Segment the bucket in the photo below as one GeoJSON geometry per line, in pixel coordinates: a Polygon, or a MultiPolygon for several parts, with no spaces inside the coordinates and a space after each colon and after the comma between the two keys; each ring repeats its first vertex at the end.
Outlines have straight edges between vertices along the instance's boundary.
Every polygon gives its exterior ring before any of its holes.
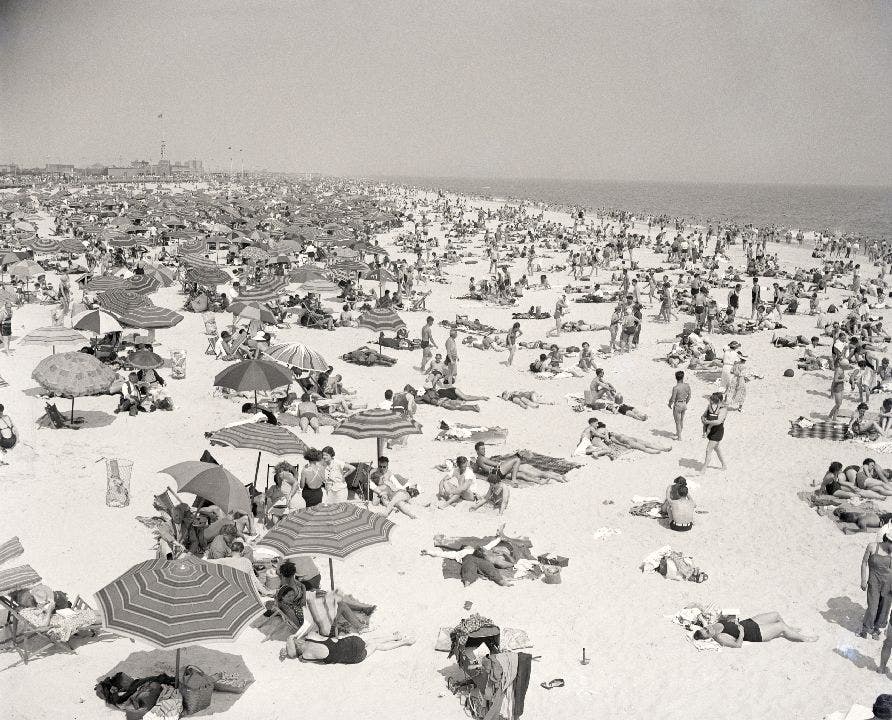
{"type": "Polygon", "coordinates": [[[561,568],[557,566],[546,565],[542,567],[544,575],[543,576],[543,582],[547,584],[561,584],[561,568]]]}
{"type": "Polygon", "coordinates": [[[171,365],[172,363],[171,375],[172,379],[184,379],[186,376],[186,363],[187,353],[185,350],[175,349],[171,351],[171,365]]]}
{"type": "Polygon", "coordinates": [[[110,507],[124,507],[130,504],[130,484],[133,462],[125,459],[105,459],[107,480],[106,505],[110,507]]]}

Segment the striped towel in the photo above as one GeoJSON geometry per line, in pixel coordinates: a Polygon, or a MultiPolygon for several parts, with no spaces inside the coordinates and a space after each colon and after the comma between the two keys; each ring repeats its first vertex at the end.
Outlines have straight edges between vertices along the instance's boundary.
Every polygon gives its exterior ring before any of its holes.
{"type": "Polygon", "coordinates": [[[0,594],[20,589],[28,588],[40,582],[42,578],[28,565],[24,565],[12,568],[0,570],[0,594]]]}
{"type": "Polygon", "coordinates": [[[0,546],[0,565],[4,564],[10,560],[23,554],[24,549],[18,537],[14,537],[1,545],[0,546]]]}

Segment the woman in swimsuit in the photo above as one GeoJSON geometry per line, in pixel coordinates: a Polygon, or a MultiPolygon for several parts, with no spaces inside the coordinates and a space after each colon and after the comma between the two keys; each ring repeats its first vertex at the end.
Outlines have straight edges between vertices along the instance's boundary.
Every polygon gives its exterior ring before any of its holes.
{"type": "Polygon", "coordinates": [[[779,638],[783,638],[793,642],[816,642],[817,636],[806,635],[799,630],[788,625],[777,612],[770,612],[761,614],[739,621],[732,619],[726,619],[710,625],[703,629],[695,631],[693,635],[694,639],[713,639],[720,645],[730,648],[741,648],[744,641],[751,642],[766,642],[779,638]]]}
{"type": "Polygon", "coordinates": [[[536,391],[504,391],[499,395],[503,399],[513,403],[525,409],[531,408],[535,409],[539,407],[543,404],[550,405],[554,405],[555,403],[545,401],[540,397],[536,391]]]}
{"type": "Polygon", "coordinates": [[[304,393],[297,407],[300,428],[304,433],[311,427],[315,433],[319,433],[318,408],[314,401],[312,403],[309,393],[304,393]]]}
{"type": "Polygon", "coordinates": [[[522,332],[520,328],[520,323],[516,322],[512,326],[512,327],[508,332],[506,338],[506,343],[508,350],[508,357],[505,364],[510,367],[513,363],[514,357],[516,352],[518,339],[522,332]]]}
{"type": "Polygon", "coordinates": [[[714,392],[710,397],[709,405],[701,418],[704,437],[708,439],[704,463],[701,470],[701,474],[705,474],[714,451],[720,462],[723,471],[727,468],[720,449],[720,445],[724,434],[724,422],[728,411],[723,402],[724,397],[721,392],[714,392]]]}
{"type": "Polygon", "coordinates": [[[312,639],[308,638],[298,639],[294,636],[288,638],[286,642],[285,655],[290,658],[297,658],[303,661],[324,664],[358,664],[376,651],[387,651],[415,643],[414,638],[404,636],[399,633],[395,633],[385,638],[374,638],[364,639],[355,635],[346,636],[339,639],[328,638],[312,639]]]}
{"type": "Polygon", "coordinates": [[[323,490],[326,479],[326,472],[325,467],[322,463],[322,453],[313,447],[304,452],[304,457],[307,462],[300,474],[300,480],[301,494],[308,508],[321,504],[324,496],[323,490]]]}
{"type": "Polygon", "coordinates": [[[0,338],[2,341],[4,351],[8,356],[10,353],[10,341],[12,333],[12,327],[13,313],[11,301],[6,301],[0,311],[0,338]]]}
{"type": "Polygon", "coordinates": [[[664,452],[670,452],[672,448],[659,445],[637,438],[620,433],[610,431],[600,437],[609,442],[627,448],[641,451],[650,454],[658,454],[664,452]]]}
{"type": "Polygon", "coordinates": [[[856,414],[849,423],[848,432],[853,437],[865,436],[871,439],[876,439],[886,436],[885,432],[880,427],[876,421],[867,420],[865,416],[868,406],[867,404],[862,402],[857,407],[856,414]]]}
{"type": "Polygon", "coordinates": [[[468,509],[473,512],[489,503],[498,508],[499,515],[502,515],[507,507],[510,496],[510,488],[503,483],[504,477],[500,472],[498,468],[493,468],[489,474],[488,479],[489,487],[485,495],[468,509]]]}

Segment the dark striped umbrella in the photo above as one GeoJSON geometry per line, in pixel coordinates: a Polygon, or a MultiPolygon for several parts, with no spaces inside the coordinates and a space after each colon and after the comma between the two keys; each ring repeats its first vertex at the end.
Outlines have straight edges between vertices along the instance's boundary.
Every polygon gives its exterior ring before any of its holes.
{"type": "Polygon", "coordinates": [[[308,371],[325,372],[330,365],[321,354],[299,342],[276,344],[263,353],[272,359],[289,366],[308,371]]]}
{"type": "Polygon", "coordinates": [[[276,298],[286,285],[284,278],[278,277],[274,277],[263,280],[261,283],[243,291],[236,299],[247,303],[254,302],[267,302],[276,298]]]}
{"type": "Polygon", "coordinates": [[[55,253],[60,251],[60,244],[58,238],[41,238],[36,236],[23,243],[28,247],[35,252],[40,253],[55,253]]]}
{"type": "Polygon", "coordinates": [[[29,588],[41,582],[41,578],[33,569],[30,565],[22,565],[16,567],[0,570],[0,594],[6,594],[12,591],[29,588]]]}
{"type": "Polygon", "coordinates": [[[207,245],[206,241],[200,237],[192,237],[181,240],[178,246],[178,252],[184,255],[203,252],[206,249],[207,245]]]}
{"type": "Polygon", "coordinates": [[[184,254],[181,259],[184,264],[191,268],[199,268],[216,269],[217,265],[214,261],[197,254],[184,254]]]}
{"type": "Polygon", "coordinates": [[[335,292],[339,290],[339,286],[324,278],[319,278],[315,279],[309,280],[301,284],[301,288],[304,292],[318,294],[335,292]]]}
{"type": "Polygon", "coordinates": [[[148,295],[158,290],[161,286],[161,282],[154,276],[147,274],[134,275],[127,279],[124,286],[127,289],[143,295],[148,295]]]}
{"type": "Polygon", "coordinates": [[[370,272],[370,266],[364,262],[346,257],[342,257],[330,263],[329,266],[331,269],[346,272],[357,272],[361,274],[370,272]]]}
{"type": "Polygon", "coordinates": [[[283,427],[266,423],[248,423],[219,430],[211,435],[210,444],[226,445],[235,448],[254,449],[258,451],[254,481],[256,487],[260,464],[261,455],[264,451],[278,456],[302,454],[308,449],[307,445],[290,431],[283,427]]]}
{"type": "Polygon", "coordinates": [[[170,309],[150,304],[131,308],[125,312],[115,313],[122,325],[140,329],[156,329],[173,327],[183,320],[183,316],[170,309]]]}
{"type": "Polygon", "coordinates": [[[100,306],[108,311],[120,316],[138,308],[146,306],[152,303],[145,295],[129,290],[118,288],[100,292],[97,296],[97,300],[100,306]]]}
{"type": "Polygon", "coordinates": [[[354,439],[362,439],[377,438],[394,439],[411,434],[421,434],[422,428],[419,423],[399,412],[388,409],[381,409],[373,408],[356,413],[348,417],[335,427],[332,434],[345,435],[354,439]]]}
{"type": "Polygon", "coordinates": [[[201,267],[190,267],[186,273],[186,280],[204,286],[216,286],[230,282],[232,279],[225,271],[218,267],[214,266],[209,268],[201,267]]]}
{"type": "Polygon", "coordinates": [[[101,292],[118,289],[123,289],[127,287],[127,282],[122,278],[112,275],[102,275],[90,279],[86,284],[85,289],[90,292],[101,292]]]}
{"type": "Polygon", "coordinates": [[[258,391],[267,391],[288,385],[292,382],[293,376],[289,370],[274,362],[252,359],[242,361],[229,366],[217,375],[214,380],[213,385],[230,389],[238,392],[253,391],[256,405],[258,391]]]}
{"type": "Polygon", "coordinates": [[[178,491],[191,493],[209,501],[228,512],[240,512],[250,516],[251,502],[244,484],[230,472],[220,465],[213,463],[197,461],[184,461],[159,471],[175,479],[178,491]]]}
{"type": "Polygon", "coordinates": [[[391,331],[395,332],[400,329],[405,328],[406,324],[392,308],[373,308],[364,312],[360,317],[358,322],[358,326],[377,332],[386,332],[391,331]]]}
{"type": "Polygon", "coordinates": [[[60,250],[67,253],[79,254],[84,252],[85,249],[83,241],[77,238],[70,238],[66,237],[59,240],[60,250]]]}
{"type": "Polygon", "coordinates": [[[260,540],[259,544],[271,547],[285,556],[309,554],[323,554],[329,556],[331,587],[335,589],[331,557],[345,558],[354,552],[376,544],[388,542],[394,524],[381,514],[371,512],[365,508],[345,503],[321,505],[296,511],[285,517],[260,540]]]}
{"type": "Polygon", "coordinates": [[[289,279],[293,282],[300,283],[304,283],[312,280],[324,278],[324,272],[319,268],[311,266],[303,266],[292,271],[289,275],[289,279]]]}
{"type": "MultiPolygon", "coordinates": [[[[231,566],[207,562],[188,554],[174,560],[154,559],[137,564],[95,594],[106,626],[115,633],[149,642],[161,648],[180,648],[192,644],[213,641],[233,641],[264,608],[248,574],[231,566]]],[[[179,681],[180,656],[178,651],[176,661],[176,674],[179,681]]]]}

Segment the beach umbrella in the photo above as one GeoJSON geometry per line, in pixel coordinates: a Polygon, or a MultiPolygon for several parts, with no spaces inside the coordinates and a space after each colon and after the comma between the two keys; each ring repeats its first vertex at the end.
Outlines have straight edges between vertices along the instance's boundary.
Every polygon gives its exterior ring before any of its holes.
{"type": "Polygon", "coordinates": [[[161,473],[171,476],[176,481],[178,491],[191,493],[211,502],[227,512],[239,512],[251,516],[251,502],[244,484],[230,472],[218,464],[196,461],[185,461],[163,469],[161,473]]]}
{"type": "Polygon", "coordinates": [[[251,261],[266,261],[270,258],[270,254],[261,248],[254,246],[248,246],[243,249],[240,254],[243,259],[251,261]]]}
{"type": "MultiPolygon", "coordinates": [[[[369,329],[377,333],[390,331],[395,332],[400,329],[406,328],[406,324],[392,308],[373,308],[364,312],[360,317],[358,321],[358,327],[369,329]]],[[[380,341],[379,343],[379,352],[380,350],[380,341]]]]}
{"type": "Polygon", "coordinates": [[[42,274],[46,271],[36,262],[29,259],[24,259],[10,266],[8,270],[10,274],[16,277],[25,277],[27,286],[27,280],[42,274]]]}
{"type": "Polygon", "coordinates": [[[90,279],[86,284],[85,289],[90,292],[102,292],[117,289],[123,289],[127,287],[127,280],[113,275],[102,275],[90,279]]]}
{"type": "Polygon", "coordinates": [[[280,277],[272,277],[266,279],[249,289],[244,290],[236,299],[247,303],[252,302],[267,302],[276,298],[281,291],[285,288],[286,284],[285,280],[280,277]]]}
{"type": "Polygon", "coordinates": [[[329,505],[320,505],[295,511],[286,516],[257,543],[270,547],[285,556],[309,554],[321,554],[329,556],[331,586],[334,590],[334,583],[332,557],[345,558],[357,551],[389,540],[394,524],[382,515],[348,503],[338,503],[329,505]]]}
{"type": "Polygon", "coordinates": [[[125,280],[124,288],[143,295],[147,295],[156,291],[160,288],[161,282],[154,277],[148,274],[136,274],[125,280]]]}
{"type": "Polygon", "coordinates": [[[330,365],[321,354],[299,342],[272,345],[264,354],[276,361],[306,371],[325,372],[330,365]]]}
{"type": "Polygon", "coordinates": [[[308,449],[307,445],[290,431],[283,427],[266,423],[248,423],[222,429],[212,434],[209,440],[211,444],[226,445],[235,448],[254,449],[258,451],[255,469],[254,486],[256,487],[262,452],[278,455],[302,454],[308,449]]]}
{"type": "Polygon", "coordinates": [[[199,253],[203,252],[207,247],[207,243],[204,238],[198,237],[193,237],[180,240],[178,247],[178,252],[183,255],[199,253]]]}
{"type": "Polygon", "coordinates": [[[72,238],[67,237],[59,239],[59,249],[64,252],[72,254],[79,254],[84,252],[85,248],[83,241],[77,238],[72,238]]]}
{"type": "Polygon", "coordinates": [[[268,361],[251,359],[232,364],[217,375],[214,380],[213,385],[230,389],[238,392],[253,391],[255,405],[257,402],[257,392],[271,390],[288,385],[292,382],[293,376],[290,370],[283,369],[281,365],[268,361]]]}
{"type": "Polygon", "coordinates": [[[381,267],[373,268],[366,276],[366,279],[373,280],[383,283],[388,282],[396,282],[398,278],[385,268],[381,267]]]}
{"type": "Polygon", "coordinates": [[[40,238],[35,236],[23,244],[35,252],[44,253],[55,253],[60,251],[60,244],[57,238],[40,238]]]}
{"type": "Polygon", "coordinates": [[[76,397],[103,394],[107,392],[111,384],[117,377],[114,371],[92,355],[79,352],[67,352],[52,355],[44,359],[37,365],[32,373],[32,378],[43,387],[56,395],[72,398],[71,419],[74,423],[74,402],[76,397]]]}
{"type": "Polygon", "coordinates": [[[257,303],[247,303],[240,301],[235,301],[228,308],[233,315],[242,319],[255,320],[267,324],[276,324],[276,319],[270,309],[257,303]]]}
{"type": "Polygon", "coordinates": [[[145,275],[152,278],[158,282],[160,287],[168,287],[172,285],[176,277],[174,272],[166,267],[147,264],[144,267],[145,275]]]}
{"type": "Polygon", "coordinates": [[[187,271],[185,276],[187,281],[191,282],[204,286],[215,286],[228,283],[232,280],[232,277],[220,268],[213,266],[209,268],[201,267],[190,267],[187,271]]]}
{"type": "Polygon", "coordinates": [[[331,434],[343,435],[356,439],[368,439],[375,438],[377,442],[377,458],[383,454],[384,441],[396,439],[411,434],[421,434],[422,426],[413,419],[399,412],[388,409],[373,408],[355,413],[344,420],[335,427],[331,434]]]}
{"type": "Polygon", "coordinates": [[[145,295],[121,288],[114,288],[97,294],[97,301],[102,308],[118,316],[125,314],[137,308],[143,307],[151,304],[151,302],[145,295]]]}
{"type": "Polygon", "coordinates": [[[160,648],[177,648],[175,675],[179,682],[180,651],[183,647],[197,643],[213,641],[233,641],[264,608],[248,574],[231,566],[207,562],[188,554],[172,560],[154,559],[137,564],[95,594],[106,627],[115,633],[146,641],[160,648]]]}
{"type": "Polygon", "coordinates": [[[200,255],[194,254],[183,254],[181,260],[187,267],[196,268],[217,269],[217,265],[215,262],[200,255]]]}
{"type": "Polygon", "coordinates": [[[51,346],[53,355],[55,352],[55,345],[60,345],[83,344],[88,339],[75,329],[70,329],[63,326],[50,326],[36,329],[24,336],[19,342],[21,344],[51,346]]]}
{"type": "Polygon", "coordinates": [[[131,308],[124,312],[116,313],[121,324],[133,328],[150,330],[173,327],[183,320],[183,316],[170,309],[150,304],[131,308]]]}
{"type": "Polygon", "coordinates": [[[292,282],[303,283],[313,280],[324,278],[324,274],[322,270],[316,267],[310,266],[304,266],[294,270],[289,274],[289,278],[292,282]]]}
{"type": "Polygon", "coordinates": [[[329,268],[343,272],[351,273],[356,272],[361,274],[368,273],[371,269],[369,265],[361,261],[345,257],[342,257],[330,263],[329,268]]]}
{"type": "Polygon", "coordinates": [[[338,291],[340,287],[328,280],[323,278],[309,280],[301,284],[301,289],[305,292],[319,294],[338,291]]]}
{"type": "Polygon", "coordinates": [[[138,370],[152,370],[160,368],[164,365],[164,360],[158,355],[150,350],[142,349],[134,352],[127,357],[127,363],[138,370]]]}
{"type": "Polygon", "coordinates": [[[89,310],[78,315],[74,320],[72,326],[75,329],[88,331],[100,335],[123,330],[120,324],[111,314],[98,310],[89,310]]]}
{"type": "MultiPolygon", "coordinates": [[[[141,240],[131,235],[122,235],[120,236],[111,237],[106,239],[107,244],[114,248],[127,248],[137,246],[141,240]]],[[[134,227],[133,232],[138,231],[138,229],[134,227]]]]}
{"type": "Polygon", "coordinates": [[[23,220],[17,220],[14,224],[14,229],[19,230],[30,232],[36,232],[36,227],[32,224],[23,220]]]}

